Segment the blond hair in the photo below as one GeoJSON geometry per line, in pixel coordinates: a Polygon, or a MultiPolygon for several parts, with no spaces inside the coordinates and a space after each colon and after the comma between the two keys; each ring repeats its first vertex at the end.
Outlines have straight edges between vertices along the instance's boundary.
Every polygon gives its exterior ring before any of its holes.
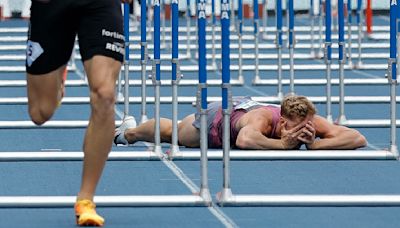
{"type": "Polygon", "coordinates": [[[304,96],[294,95],[288,95],[283,98],[283,99],[281,103],[281,116],[291,119],[299,118],[304,119],[308,116],[316,114],[316,110],[314,104],[310,101],[304,96]]]}

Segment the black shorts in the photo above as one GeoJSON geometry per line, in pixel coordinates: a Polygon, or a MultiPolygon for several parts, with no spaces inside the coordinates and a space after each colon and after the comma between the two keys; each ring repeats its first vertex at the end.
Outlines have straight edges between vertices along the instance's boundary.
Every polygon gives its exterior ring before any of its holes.
{"type": "Polygon", "coordinates": [[[100,55],[110,57],[122,62],[124,57],[125,47],[123,31],[123,20],[120,0],[32,0],[30,23],[28,34],[26,68],[27,72],[31,74],[45,74],[57,69],[61,66],[67,64],[71,56],[76,36],[78,35],[81,56],[83,61],[90,59],[95,55],[100,55]]]}

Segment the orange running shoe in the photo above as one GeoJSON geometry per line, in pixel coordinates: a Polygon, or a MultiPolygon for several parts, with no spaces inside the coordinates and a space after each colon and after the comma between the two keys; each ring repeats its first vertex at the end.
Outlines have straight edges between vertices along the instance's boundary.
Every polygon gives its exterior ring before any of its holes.
{"type": "Polygon", "coordinates": [[[82,226],[103,226],[104,224],[104,218],[103,218],[97,214],[95,209],[96,205],[90,200],[78,200],[75,204],[75,209],[76,219],[77,225],[82,226]]]}

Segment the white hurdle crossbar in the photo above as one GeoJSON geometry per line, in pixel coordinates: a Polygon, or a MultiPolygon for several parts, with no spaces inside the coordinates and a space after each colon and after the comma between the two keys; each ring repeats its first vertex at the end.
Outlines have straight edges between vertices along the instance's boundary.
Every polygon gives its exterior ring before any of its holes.
{"type": "MultiPolygon", "coordinates": [[[[202,197],[194,195],[121,195],[119,196],[95,196],[94,199],[98,207],[116,207],[114,206],[123,207],[179,207],[207,206],[202,197]]],[[[34,208],[49,208],[72,207],[76,201],[76,196],[0,196],[0,208],[19,208],[23,207],[34,208]]]]}
{"type": "MultiPolygon", "coordinates": [[[[388,150],[315,150],[311,151],[305,150],[292,150],[288,151],[278,150],[266,150],[262,151],[258,150],[232,150],[230,153],[230,159],[243,161],[248,160],[334,160],[393,160],[397,159],[395,154],[388,150]]],[[[83,152],[75,151],[30,151],[28,152],[0,152],[0,162],[14,162],[27,161],[31,162],[42,161],[83,161],[83,152]]],[[[108,161],[158,161],[161,159],[160,155],[152,151],[137,150],[135,151],[130,150],[128,151],[113,151],[109,153],[108,161]]],[[[198,150],[185,150],[181,149],[179,153],[173,156],[173,160],[192,161],[197,161],[201,159],[201,152],[198,150]]],[[[208,160],[221,160],[223,157],[223,151],[219,149],[220,150],[209,150],[207,153],[208,160]]]]}

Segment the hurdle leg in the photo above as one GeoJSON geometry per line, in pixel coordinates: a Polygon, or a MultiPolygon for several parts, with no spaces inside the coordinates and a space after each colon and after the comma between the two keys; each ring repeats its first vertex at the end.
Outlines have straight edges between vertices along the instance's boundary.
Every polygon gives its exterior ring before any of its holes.
{"type": "Polygon", "coordinates": [[[259,24],[258,5],[258,0],[253,0],[253,9],[254,17],[253,21],[254,27],[254,33],[255,51],[255,75],[253,80],[253,84],[255,84],[259,83],[260,79],[259,72],[259,31],[259,24]]]}
{"type": "Polygon", "coordinates": [[[211,1],[212,15],[212,50],[212,67],[214,70],[218,70],[217,64],[216,61],[216,49],[215,45],[216,39],[216,24],[215,7],[215,1],[213,0],[211,1]]]}
{"type": "Polygon", "coordinates": [[[166,42],[166,17],[165,12],[166,14],[165,9],[166,11],[165,6],[165,0],[160,0],[160,9],[164,9],[163,10],[161,14],[162,31],[161,29],[162,33],[162,37],[161,42],[162,40],[161,46],[162,48],[166,48],[167,47],[166,42]]]}
{"type": "Polygon", "coordinates": [[[331,26],[332,22],[331,7],[331,0],[326,0],[326,14],[325,23],[326,27],[325,32],[325,53],[326,73],[326,77],[327,81],[326,88],[326,116],[327,120],[331,123],[333,122],[331,107],[332,102],[331,99],[331,65],[332,61],[331,57],[332,53],[331,43],[332,45],[331,34],[331,26]]]}
{"type": "Polygon", "coordinates": [[[169,155],[170,158],[181,156],[179,149],[178,140],[178,88],[179,82],[181,75],[179,68],[179,62],[178,39],[178,35],[179,35],[178,31],[179,23],[178,0],[172,0],[172,24],[171,28],[172,42],[172,84],[172,138],[171,147],[169,155]]]}
{"type": "Polygon", "coordinates": [[[362,30],[363,23],[362,22],[363,18],[362,14],[362,0],[358,0],[357,13],[358,31],[358,61],[356,67],[356,68],[360,69],[362,66],[362,58],[361,53],[362,55],[362,39],[363,35],[362,30]]]}
{"type": "Polygon", "coordinates": [[[294,73],[294,50],[295,44],[294,25],[294,13],[293,0],[289,0],[289,25],[289,45],[290,65],[290,93],[293,94],[295,93],[294,88],[294,80],[295,76],[294,73]]]}
{"type": "Polygon", "coordinates": [[[124,69],[124,120],[129,121],[135,122],[134,125],[136,125],[136,121],[134,117],[133,116],[129,116],[129,77],[130,55],[130,42],[129,27],[130,29],[129,23],[130,25],[129,4],[125,2],[124,7],[124,28],[125,44],[125,48],[124,69]]]}
{"type": "Polygon", "coordinates": [[[198,113],[200,113],[200,132],[201,168],[201,178],[200,195],[204,200],[210,204],[212,201],[210,191],[208,185],[208,175],[207,171],[208,161],[207,153],[208,147],[208,136],[207,113],[207,87],[206,83],[207,79],[207,75],[206,44],[206,0],[197,0],[198,5],[197,9],[198,39],[198,68],[199,80],[197,96],[197,101],[198,113]]]}
{"type": "Polygon", "coordinates": [[[267,40],[268,38],[267,28],[268,26],[268,11],[267,6],[268,2],[269,1],[265,0],[263,2],[263,32],[262,36],[264,40],[267,40]]]}
{"type": "Polygon", "coordinates": [[[310,42],[311,44],[310,54],[311,58],[315,58],[316,56],[314,45],[314,40],[315,24],[315,18],[310,11],[311,28],[310,30],[311,38],[310,42]]]}
{"type": "Polygon", "coordinates": [[[238,27],[238,52],[239,56],[238,63],[238,80],[240,83],[244,83],[243,70],[243,58],[242,53],[243,49],[242,44],[242,36],[243,18],[243,7],[242,0],[238,0],[238,21],[237,19],[238,27]]]}
{"type": "Polygon", "coordinates": [[[348,66],[351,68],[353,68],[352,59],[352,32],[351,28],[352,24],[352,7],[351,0],[348,0],[347,3],[347,10],[348,14],[347,21],[347,25],[348,43],[348,49],[347,47],[348,53],[347,57],[348,59],[348,66]]]}
{"type": "Polygon", "coordinates": [[[277,94],[279,100],[283,99],[283,95],[282,74],[282,54],[283,38],[282,23],[283,25],[282,12],[282,0],[277,0],[276,3],[276,28],[277,26],[276,40],[278,59],[278,70],[277,77],[278,85],[277,94]]]}
{"type": "Polygon", "coordinates": [[[321,1],[321,0],[319,2],[319,13],[318,17],[319,23],[318,28],[319,26],[319,49],[316,57],[318,58],[322,58],[324,56],[322,42],[323,44],[323,22],[324,12],[323,5],[321,1]]]}
{"type": "Polygon", "coordinates": [[[162,153],[161,145],[160,132],[160,85],[161,87],[160,75],[160,46],[160,4],[158,0],[155,0],[153,5],[154,9],[154,57],[153,62],[152,79],[155,89],[155,109],[154,113],[155,117],[155,121],[154,132],[155,132],[154,139],[154,151],[157,155],[162,153]]]}
{"type": "MultiPolygon", "coordinates": [[[[235,25],[236,25],[235,20],[235,8],[234,1],[230,1],[229,10],[230,8],[230,18],[231,18],[230,22],[230,26],[232,29],[232,31],[235,31],[236,30],[235,25]]],[[[257,6],[258,8],[258,3],[257,6]]]]}
{"type": "Polygon", "coordinates": [[[343,0],[339,0],[338,3],[338,9],[339,39],[339,84],[340,82],[339,89],[340,96],[339,107],[339,113],[340,111],[338,122],[340,124],[345,124],[347,120],[346,119],[344,109],[345,104],[344,103],[344,68],[345,58],[344,37],[344,7],[343,0]]]}
{"type": "Polygon", "coordinates": [[[187,29],[186,34],[187,38],[186,42],[187,46],[187,54],[186,52],[187,57],[185,58],[190,59],[192,58],[191,53],[191,39],[190,41],[191,35],[191,24],[190,7],[190,0],[187,0],[186,20],[186,26],[187,24],[186,31],[187,29]]]}
{"type": "MultiPolygon", "coordinates": [[[[217,194],[217,198],[220,202],[229,201],[232,197],[232,192],[230,186],[230,123],[230,119],[232,107],[231,93],[230,80],[230,58],[229,60],[230,51],[229,47],[230,45],[229,34],[230,36],[229,27],[229,17],[221,17],[222,51],[222,87],[222,99],[223,121],[223,188],[221,192],[217,194]]],[[[229,4],[229,0],[221,0],[221,5],[229,4]]],[[[222,15],[227,15],[229,10],[223,8],[222,15]]]]}
{"type": "Polygon", "coordinates": [[[147,7],[146,0],[141,1],[141,18],[140,22],[141,26],[141,43],[140,41],[141,49],[141,62],[140,60],[141,68],[141,118],[140,123],[144,123],[148,120],[146,108],[146,90],[147,70],[146,72],[147,63],[149,56],[148,57],[147,40],[147,28],[146,24],[147,12],[147,7]]]}

